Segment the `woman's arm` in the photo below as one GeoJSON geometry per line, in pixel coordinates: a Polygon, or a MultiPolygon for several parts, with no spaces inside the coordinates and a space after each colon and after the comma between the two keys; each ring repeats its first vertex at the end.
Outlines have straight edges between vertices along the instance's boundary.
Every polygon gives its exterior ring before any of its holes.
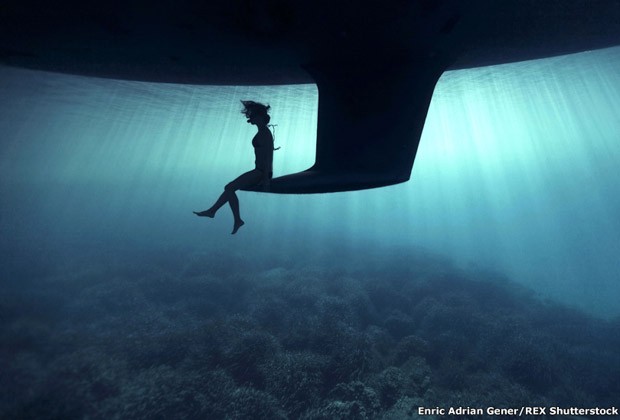
{"type": "Polygon", "coordinates": [[[273,138],[271,132],[261,132],[257,139],[257,145],[256,152],[258,159],[260,162],[260,169],[262,172],[262,178],[260,183],[263,187],[264,191],[268,191],[270,187],[270,183],[272,175],[273,155],[273,138]]]}

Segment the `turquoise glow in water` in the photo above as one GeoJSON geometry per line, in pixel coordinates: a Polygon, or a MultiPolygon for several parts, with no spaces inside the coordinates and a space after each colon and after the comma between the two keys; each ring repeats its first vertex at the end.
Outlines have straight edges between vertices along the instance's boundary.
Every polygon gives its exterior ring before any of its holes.
{"type": "Polygon", "coordinates": [[[436,216],[429,231],[444,231],[448,237],[435,239],[436,247],[472,260],[482,258],[535,289],[597,311],[617,313],[620,277],[619,251],[620,223],[616,215],[620,213],[619,188],[617,166],[620,161],[620,120],[616,112],[620,100],[619,49],[602,51],[448,74],[440,85],[427,124],[423,145],[414,173],[427,178],[429,182],[420,183],[421,195],[430,196],[434,186],[441,185],[439,196],[427,214],[428,221],[431,210],[436,216]]]}
{"type": "Polygon", "coordinates": [[[489,267],[543,294],[601,315],[620,315],[620,218],[620,184],[618,180],[620,117],[620,48],[549,59],[447,73],[439,80],[410,182],[382,189],[329,195],[291,196],[240,193],[241,209],[247,224],[236,238],[229,235],[233,220],[226,207],[214,221],[195,218],[190,211],[208,208],[226,182],[254,165],[250,141],[255,131],[240,114],[240,99],[263,101],[272,105],[272,123],[277,124],[275,176],[305,169],[314,162],[318,94],[315,86],[239,87],[181,86],[92,79],[0,67],[0,145],[1,233],[5,249],[18,246],[38,253],[48,240],[63,258],[69,258],[72,249],[94,243],[112,249],[123,243],[143,247],[185,245],[208,252],[216,248],[285,254],[292,247],[306,249],[311,256],[337,249],[353,249],[360,244],[381,249],[392,247],[423,247],[450,257],[457,265],[489,267]]]}

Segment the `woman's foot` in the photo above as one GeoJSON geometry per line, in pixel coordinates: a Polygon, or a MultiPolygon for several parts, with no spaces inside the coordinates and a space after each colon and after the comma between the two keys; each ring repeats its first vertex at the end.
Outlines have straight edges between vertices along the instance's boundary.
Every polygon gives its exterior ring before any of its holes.
{"type": "Polygon", "coordinates": [[[240,221],[235,221],[232,233],[230,234],[236,234],[236,233],[240,227],[244,225],[244,221],[242,220],[238,220],[240,221]]]}
{"type": "Polygon", "coordinates": [[[192,212],[198,216],[203,217],[205,217],[214,218],[215,214],[215,211],[214,211],[210,209],[199,212],[192,212]]]}

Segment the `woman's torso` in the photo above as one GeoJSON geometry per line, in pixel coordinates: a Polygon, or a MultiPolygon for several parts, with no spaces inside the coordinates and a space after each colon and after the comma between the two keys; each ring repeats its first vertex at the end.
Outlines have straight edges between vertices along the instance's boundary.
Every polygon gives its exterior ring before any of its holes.
{"type": "Polygon", "coordinates": [[[272,172],[274,144],[273,137],[269,129],[267,127],[263,128],[260,128],[258,132],[254,137],[251,144],[254,146],[255,158],[255,165],[257,169],[267,172],[272,172]]]}

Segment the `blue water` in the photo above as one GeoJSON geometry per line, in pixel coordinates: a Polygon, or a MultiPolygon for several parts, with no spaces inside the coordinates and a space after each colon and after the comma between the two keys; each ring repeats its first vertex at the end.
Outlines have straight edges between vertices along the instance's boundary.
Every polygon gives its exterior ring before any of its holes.
{"type": "Polygon", "coordinates": [[[620,122],[617,111],[620,106],[620,49],[611,49],[562,57],[447,73],[440,80],[430,110],[410,182],[382,189],[329,195],[281,196],[241,193],[242,213],[248,222],[239,238],[227,234],[233,222],[226,208],[214,222],[192,218],[190,211],[209,207],[225,183],[254,164],[250,141],[254,132],[239,112],[241,99],[253,99],[271,104],[277,144],[283,148],[274,155],[276,176],[305,169],[313,164],[317,114],[317,89],[311,85],[271,87],[223,87],[166,85],[86,78],[8,68],[1,68],[0,131],[2,135],[0,168],[3,236],[17,242],[29,235],[44,235],[39,241],[52,241],[56,250],[92,240],[112,250],[125,241],[155,247],[175,245],[203,250],[245,247],[282,254],[292,246],[314,253],[361,245],[380,251],[390,246],[421,247],[445,256],[461,267],[475,266],[496,270],[542,294],[604,317],[620,315],[620,274],[620,186],[617,169],[620,158],[620,122]]]}
{"type": "MultiPolygon", "coordinates": [[[[63,369],[62,353],[76,354],[89,337],[115,333],[109,315],[128,328],[132,325],[165,325],[172,331],[186,331],[173,320],[190,316],[196,324],[250,309],[229,306],[203,314],[160,298],[177,289],[192,293],[180,279],[228,279],[224,284],[249,278],[277,289],[293,277],[295,293],[308,286],[317,302],[334,292],[322,282],[331,277],[344,289],[357,279],[370,289],[400,276],[422,278],[434,301],[440,301],[461,283],[446,282],[448,278],[484,278],[492,284],[487,300],[494,301],[496,284],[520,285],[515,299],[505,298],[512,305],[519,301],[550,318],[538,305],[560,308],[558,325],[603,322],[605,327],[591,327],[594,335],[611,337],[609,352],[620,337],[617,322],[620,312],[620,186],[617,167],[620,162],[620,48],[611,49],[528,62],[445,73],[436,88],[410,182],[381,189],[337,194],[289,196],[239,192],[245,227],[231,237],[232,217],[225,206],[214,220],[195,217],[190,211],[208,208],[228,181],[254,165],[250,140],[255,132],[240,113],[242,98],[269,103],[276,128],[275,176],[306,169],[314,163],[318,94],[314,85],[264,87],[186,86],[97,79],[0,67],[0,273],[4,295],[0,303],[5,343],[2,363],[20,366],[0,380],[37,394],[47,387],[31,377],[52,358],[54,369],[63,369]],[[76,346],[47,343],[45,336],[72,336],[76,346]],[[157,311],[147,296],[151,288],[157,297],[157,311]],[[140,295],[132,305],[118,297],[140,295]],[[172,289],[156,289],[172,280],[172,289]]],[[[138,401],[133,389],[108,386],[82,399],[103,402],[94,415],[118,413],[118,395],[138,401]]],[[[512,366],[501,371],[548,403],[554,399],[550,384],[508,374],[521,368],[512,366]]],[[[37,407],[50,407],[31,395],[32,399],[7,411],[37,415],[37,407]]],[[[427,362],[446,390],[445,363],[428,358],[427,362]]],[[[157,375],[175,375],[173,362],[160,363],[157,375]]],[[[330,395],[356,393],[346,381],[330,395]]],[[[78,419],[93,408],[71,408],[78,419]]],[[[432,342],[429,330],[422,328],[416,334],[432,342]]],[[[108,368],[122,380],[117,360],[108,368]]],[[[470,315],[480,310],[477,305],[464,311],[470,315]]],[[[263,392],[270,387],[249,381],[263,392]]],[[[239,382],[233,367],[227,374],[239,382]]],[[[417,398],[429,398],[417,387],[417,398]]],[[[292,344],[280,341],[282,351],[292,344]]],[[[104,348],[91,343],[96,353],[104,348]]]]}

